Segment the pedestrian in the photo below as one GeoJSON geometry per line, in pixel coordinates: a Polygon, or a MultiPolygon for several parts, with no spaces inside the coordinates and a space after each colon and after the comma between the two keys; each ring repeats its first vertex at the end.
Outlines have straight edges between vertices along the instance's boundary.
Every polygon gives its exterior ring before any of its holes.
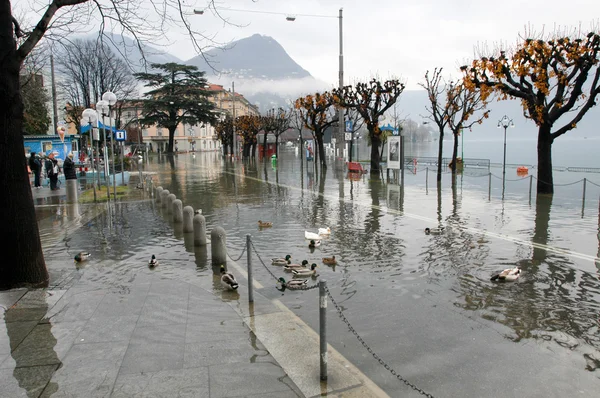
{"type": "Polygon", "coordinates": [[[29,166],[34,175],[34,187],[39,189],[40,188],[41,188],[40,176],[42,168],[42,164],[37,156],[36,152],[31,152],[29,160],[29,166]]]}
{"type": "Polygon", "coordinates": [[[63,167],[63,172],[66,180],[70,180],[77,179],[75,163],[74,163],[73,159],[74,155],[71,151],[64,162],[63,167]]]}
{"type": "Polygon", "coordinates": [[[46,172],[50,181],[50,190],[59,190],[58,185],[58,179],[59,171],[58,162],[55,158],[55,152],[50,152],[47,159],[45,163],[46,172]]]}

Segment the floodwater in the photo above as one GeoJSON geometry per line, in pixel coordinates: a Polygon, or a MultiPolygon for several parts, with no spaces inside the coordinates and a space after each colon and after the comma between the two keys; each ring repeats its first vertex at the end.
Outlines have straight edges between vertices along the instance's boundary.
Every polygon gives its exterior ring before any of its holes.
{"type": "MultiPolygon", "coordinates": [[[[436,186],[434,171],[418,167],[416,173],[406,170],[404,190],[395,183],[371,178],[368,174],[353,180],[330,164],[326,171],[301,161],[292,149],[282,150],[278,164],[258,161],[231,163],[216,153],[179,154],[173,158],[151,156],[143,170],[156,173],[155,181],[205,216],[208,230],[220,225],[226,232],[230,258],[240,258],[249,233],[256,250],[252,257],[254,276],[264,287],[258,291],[265,296],[280,300],[318,332],[318,290],[280,292],[271,273],[289,278],[282,269],[271,265],[268,259],[290,254],[295,262],[318,263],[319,278],[326,280],[332,297],[359,337],[392,369],[411,384],[437,397],[594,396],[600,388],[600,244],[599,187],[588,183],[584,202],[581,183],[567,185],[584,177],[576,173],[555,174],[556,192],[553,198],[543,197],[529,196],[529,178],[522,180],[508,170],[503,194],[500,170],[492,169],[491,181],[487,171],[465,171],[452,190],[450,174],[444,174],[441,186],[436,186]],[[523,276],[515,283],[490,283],[492,272],[519,265],[523,276]],[[326,226],[333,232],[311,253],[303,232],[314,232],[326,226]],[[425,236],[424,227],[445,226],[445,234],[425,236]],[[336,255],[337,266],[323,265],[321,258],[336,255]],[[258,220],[273,222],[273,227],[258,229],[258,220]]],[[[192,247],[190,236],[171,222],[152,200],[142,198],[110,208],[83,222],[82,234],[69,238],[68,247],[82,247],[91,236],[95,244],[91,252],[98,264],[117,262],[110,274],[97,266],[89,269],[87,279],[111,284],[123,290],[137,277],[130,264],[140,262],[155,253],[172,278],[211,277],[210,253],[192,247]]],[[[339,318],[334,304],[328,303],[328,342],[391,396],[419,396],[377,361],[339,318]]],[[[60,248],[51,248],[45,256],[61,256],[60,248]]],[[[237,263],[246,267],[245,253],[237,263]]],[[[600,184],[600,178],[590,175],[589,180],[600,184]]],[[[54,280],[60,279],[60,271],[53,271],[54,280]]]]}

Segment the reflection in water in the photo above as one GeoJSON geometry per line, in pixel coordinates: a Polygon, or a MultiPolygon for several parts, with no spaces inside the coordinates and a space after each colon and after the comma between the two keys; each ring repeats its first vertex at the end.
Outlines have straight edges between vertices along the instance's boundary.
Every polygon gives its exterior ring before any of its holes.
{"type": "MultiPolygon", "coordinates": [[[[13,374],[20,387],[27,391],[28,397],[38,397],[43,392],[47,397],[58,391],[58,385],[54,382],[50,382],[52,376],[62,365],[54,348],[57,342],[51,330],[52,326],[48,319],[43,318],[48,310],[48,306],[43,298],[37,301],[36,308],[21,308],[17,305],[4,313],[7,334],[10,341],[11,355],[15,363],[13,374]]],[[[38,293],[45,295],[45,291],[29,291],[26,296],[38,293]]]]}

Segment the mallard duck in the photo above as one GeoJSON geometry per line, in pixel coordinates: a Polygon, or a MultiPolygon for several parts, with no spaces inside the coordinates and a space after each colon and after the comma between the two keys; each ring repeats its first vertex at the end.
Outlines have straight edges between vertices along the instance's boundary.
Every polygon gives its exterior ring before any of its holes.
{"type": "Polygon", "coordinates": [[[239,285],[238,284],[233,274],[227,272],[224,265],[221,265],[220,269],[221,277],[221,285],[225,288],[229,290],[237,290],[239,285]]]}
{"type": "Polygon", "coordinates": [[[279,279],[279,283],[283,286],[281,287],[283,288],[279,290],[285,290],[285,288],[292,289],[300,289],[306,286],[307,284],[307,280],[305,279],[293,279],[289,281],[285,282],[287,281],[282,277],[280,278],[279,279]]]}
{"type": "Polygon", "coordinates": [[[321,241],[319,240],[310,240],[308,247],[311,248],[315,248],[320,246],[321,245],[321,241]]]}
{"type": "Polygon", "coordinates": [[[305,231],[305,239],[310,240],[320,240],[321,238],[322,237],[318,234],[311,232],[305,231]]]}
{"type": "Polygon", "coordinates": [[[428,235],[439,235],[443,233],[445,228],[443,227],[435,228],[431,228],[427,227],[426,229],[425,227],[425,234],[428,235]]]}
{"type": "Polygon", "coordinates": [[[283,267],[285,271],[290,272],[295,269],[297,270],[302,269],[308,269],[307,265],[310,263],[306,260],[303,260],[301,264],[289,264],[283,267]]]}
{"type": "Polygon", "coordinates": [[[273,223],[271,222],[264,222],[260,220],[258,220],[258,225],[261,229],[262,228],[272,227],[273,223]]]}
{"type": "Polygon", "coordinates": [[[283,266],[283,265],[287,265],[291,263],[290,258],[291,260],[291,254],[290,256],[289,254],[284,257],[286,258],[272,258],[272,265],[283,266]]]}
{"type": "Polygon", "coordinates": [[[337,264],[337,260],[336,260],[335,256],[331,256],[333,257],[326,257],[322,258],[323,263],[327,265],[335,265],[337,264]]]}
{"type": "Polygon", "coordinates": [[[318,234],[321,235],[330,235],[331,233],[331,231],[329,227],[325,228],[319,228],[318,230],[318,234]]]}
{"type": "Polygon", "coordinates": [[[87,252],[78,252],[74,257],[74,261],[78,263],[82,262],[87,261],[90,256],[91,258],[91,254],[87,252]]]}
{"type": "Polygon", "coordinates": [[[156,267],[158,265],[158,261],[155,256],[156,255],[152,255],[152,256],[148,263],[149,267],[152,268],[156,267]]]}
{"type": "Polygon", "coordinates": [[[317,264],[313,263],[309,269],[302,268],[298,269],[293,269],[292,272],[294,276],[295,277],[299,277],[316,276],[317,272],[317,270],[316,272],[317,264]]]}
{"type": "Polygon", "coordinates": [[[490,279],[492,281],[514,281],[518,279],[521,273],[521,269],[517,267],[513,268],[510,268],[506,269],[499,273],[493,275],[490,279]]]}
{"type": "Polygon", "coordinates": [[[201,215],[202,213],[202,209],[198,209],[194,211],[194,214],[201,215]]]}

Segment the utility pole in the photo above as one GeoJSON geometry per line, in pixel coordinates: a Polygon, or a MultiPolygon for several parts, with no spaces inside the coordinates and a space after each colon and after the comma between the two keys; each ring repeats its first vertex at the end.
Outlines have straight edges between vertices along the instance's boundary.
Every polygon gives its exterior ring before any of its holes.
{"type": "Polygon", "coordinates": [[[54,63],[54,59],[53,54],[50,55],[51,67],[51,86],[53,105],[53,134],[57,134],[58,124],[58,115],[56,89],[55,74],[54,63]]]}
{"type": "MultiPolygon", "coordinates": [[[[341,93],[343,86],[343,23],[343,10],[341,7],[339,10],[339,89],[341,93]]],[[[344,113],[342,109],[338,109],[338,125],[339,129],[338,136],[339,136],[337,141],[345,145],[339,145],[343,148],[346,147],[344,130],[345,122],[343,118],[344,113]]]]}
{"type": "Polygon", "coordinates": [[[232,82],[232,105],[233,125],[233,142],[234,154],[234,158],[238,156],[239,151],[237,147],[238,145],[238,141],[236,135],[236,128],[235,123],[236,119],[235,108],[235,89],[234,82],[232,82]]]}

